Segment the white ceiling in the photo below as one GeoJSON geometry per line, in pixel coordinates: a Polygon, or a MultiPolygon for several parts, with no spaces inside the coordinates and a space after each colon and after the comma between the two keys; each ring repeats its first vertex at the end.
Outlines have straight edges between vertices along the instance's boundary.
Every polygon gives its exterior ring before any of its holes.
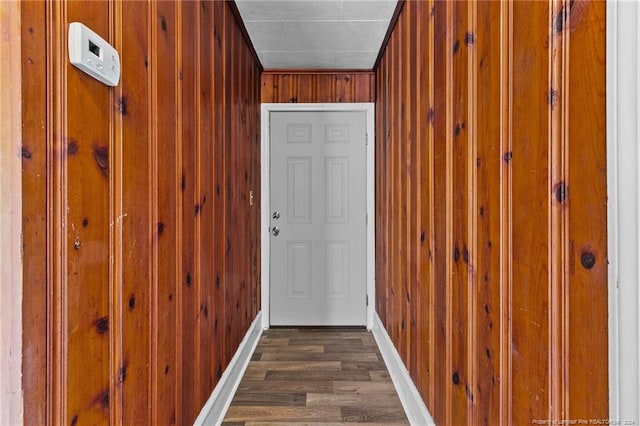
{"type": "Polygon", "coordinates": [[[372,69],[376,59],[396,6],[397,0],[235,0],[238,8],[262,65],[267,69],[372,69]]]}

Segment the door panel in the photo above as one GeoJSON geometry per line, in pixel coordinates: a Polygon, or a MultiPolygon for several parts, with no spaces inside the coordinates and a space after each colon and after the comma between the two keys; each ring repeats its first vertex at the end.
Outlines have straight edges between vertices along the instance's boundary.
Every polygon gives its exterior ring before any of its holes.
{"type": "Polygon", "coordinates": [[[333,157],[325,159],[325,177],[326,181],[325,186],[325,219],[327,223],[348,223],[349,219],[348,199],[349,177],[349,157],[333,157]]]}
{"type": "Polygon", "coordinates": [[[287,186],[288,190],[287,199],[287,206],[288,212],[287,219],[288,223],[311,223],[311,196],[312,192],[311,187],[311,165],[312,161],[311,157],[291,157],[287,159],[287,186]]]}
{"type": "Polygon", "coordinates": [[[272,112],[270,116],[271,170],[270,182],[272,218],[271,227],[278,235],[271,234],[271,325],[364,325],[366,321],[366,175],[365,162],[366,120],[364,112],[272,112]]]}
{"type": "Polygon", "coordinates": [[[289,241],[287,244],[287,273],[288,295],[288,299],[311,299],[312,295],[312,288],[311,290],[312,278],[311,274],[312,268],[312,246],[311,241],[289,241]]]}

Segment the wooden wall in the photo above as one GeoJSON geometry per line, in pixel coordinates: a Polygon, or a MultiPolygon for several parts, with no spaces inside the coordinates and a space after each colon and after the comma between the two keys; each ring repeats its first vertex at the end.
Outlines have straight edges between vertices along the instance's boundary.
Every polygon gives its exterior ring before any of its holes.
{"type": "Polygon", "coordinates": [[[437,424],[531,424],[534,420],[608,419],[606,175],[605,100],[605,3],[599,1],[407,2],[376,72],[377,310],[437,424]]]}
{"type": "Polygon", "coordinates": [[[219,1],[167,2],[67,1],[69,2],[22,2],[23,147],[24,317],[25,424],[191,424],[206,400],[259,309],[259,96],[261,71],[228,3],[219,1]],[[112,43],[121,54],[122,74],[118,87],[110,89],[71,66],[67,59],[67,27],[73,21],[83,22],[112,43]]]}
{"type": "Polygon", "coordinates": [[[262,73],[261,102],[266,103],[337,103],[346,102],[350,103],[373,102],[375,97],[374,73],[366,71],[337,71],[333,72],[311,71],[266,71],[262,73]]]}
{"type": "Polygon", "coordinates": [[[21,18],[19,2],[0,2],[0,82],[0,128],[0,304],[0,408],[0,425],[9,425],[22,424],[22,359],[21,355],[22,343],[22,250],[21,210],[22,198],[21,141],[22,135],[21,104],[21,41],[20,30],[21,18]]]}

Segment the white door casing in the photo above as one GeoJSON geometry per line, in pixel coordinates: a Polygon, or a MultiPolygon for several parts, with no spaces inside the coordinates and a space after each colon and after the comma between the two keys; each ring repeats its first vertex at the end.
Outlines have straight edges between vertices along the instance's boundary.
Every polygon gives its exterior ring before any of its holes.
{"type": "Polygon", "coordinates": [[[262,308],[264,329],[272,325],[365,325],[370,329],[373,323],[375,268],[374,235],[374,180],[373,103],[360,104],[262,104],[262,204],[262,251],[262,308]],[[287,124],[272,127],[273,119],[285,116],[296,117],[287,130],[287,124]],[[350,155],[345,149],[350,145],[344,142],[347,131],[358,147],[350,155]],[[285,141],[288,135],[291,143],[279,144],[272,136],[276,132],[281,132],[285,141]],[[347,130],[345,118],[355,118],[362,122],[347,130]],[[274,237],[269,231],[278,225],[279,235],[274,237]],[[273,271],[272,261],[280,263],[279,270],[273,271]],[[280,219],[272,219],[275,209],[280,213],[280,219]],[[287,184],[287,177],[297,177],[297,183],[292,179],[287,184]],[[347,186],[345,192],[340,185],[343,181],[347,186]],[[310,137],[314,138],[311,143],[305,141],[310,137]],[[287,198],[291,199],[291,205],[287,206],[287,198]],[[292,281],[297,274],[299,282],[292,281]]]}
{"type": "Polygon", "coordinates": [[[270,178],[271,234],[271,292],[270,297],[271,325],[366,325],[366,207],[365,192],[366,118],[363,112],[347,112],[319,111],[297,112],[270,112],[271,170],[270,178]]]}
{"type": "Polygon", "coordinates": [[[609,372],[610,420],[619,424],[640,424],[640,333],[640,291],[638,285],[640,281],[640,150],[637,145],[640,138],[640,55],[640,4],[636,1],[608,1],[607,6],[607,142],[609,301],[609,372]]]}

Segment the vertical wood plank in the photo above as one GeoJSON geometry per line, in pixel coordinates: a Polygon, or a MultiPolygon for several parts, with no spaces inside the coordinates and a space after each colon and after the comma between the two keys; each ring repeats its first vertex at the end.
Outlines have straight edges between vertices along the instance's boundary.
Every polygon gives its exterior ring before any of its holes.
{"type": "Polygon", "coordinates": [[[213,266],[215,261],[214,254],[214,216],[213,177],[216,165],[213,160],[213,81],[213,52],[212,48],[214,11],[212,2],[204,2],[200,9],[200,79],[199,96],[200,108],[198,177],[199,176],[197,203],[199,226],[199,247],[197,252],[199,257],[199,301],[198,306],[199,342],[196,346],[200,365],[197,369],[199,385],[197,403],[200,407],[204,405],[214,384],[211,364],[214,350],[211,338],[214,334],[212,321],[213,309],[212,291],[214,280],[213,266]]]}
{"type": "MultiPolygon", "coordinates": [[[[477,177],[478,181],[476,218],[477,222],[477,283],[476,317],[475,328],[477,335],[477,344],[474,352],[478,359],[477,372],[478,379],[476,389],[478,401],[476,416],[479,424],[499,424],[501,403],[500,398],[500,384],[502,380],[500,362],[502,356],[501,333],[502,328],[500,283],[502,279],[501,268],[502,237],[501,232],[502,209],[500,191],[495,190],[501,186],[502,158],[500,152],[496,150],[495,141],[501,139],[502,125],[501,120],[495,118],[501,116],[503,106],[501,101],[488,103],[478,102],[477,113],[477,177]]],[[[478,31],[472,35],[478,52],[476,61],[478,85],[491,93],[500,93],[502,81],[501,73],[505,52],[501,50],[504,34],[491,22],[501,22],[502,6],[499,2],[477,2],[478,31]]]]}
{"type": "Polygon", "coordinates": [[[65,366],[67,347],[67,324],[64,303],[68,291],[67,280],[66,256],[68,250],[65,233],[67,200],[65,188],[67,183],[66,157],[56,154],[64,151],[64,134],[67,130],[65,125],[66,109],[66,98],[67,70],[65,62],[61,57],[64,51],[66,12],[66,4],[47,3],[45,15],[46,19],[45,25],[51,32],[47,40],[47,86],[53,89],[47,91],[47,108],[48,112],[47,133],[47,165],[45,170],[47,182],[47,202],[52,211],[47,220],[48,234],[46,238],[50,240],[45,255],[47,259],[52,259],[48,266],[47,271],[52,290],[47,293],[47,309],[50,314],[47,323],[47,332],[50,337],[47,350],[47,383],[52,389],[47,396],[47,418],[59,424],[66,422],[68,410],[66,402],[67,384],[67,372],[65,366]]]}
{"type": "Polygon", "coordinates": [[[193,415],[196,416],[200,405],[200,385],[202,378],[200,372],[202,367],[200,355],[202,319],[200,315],[201,303],[201,290],[202,284],[201,263],[202,245],[203,241],[201,231],[202,224],[201,215],[201,196],[200,196],[202,177],[201,161],[202,153],[202,134],[201,130],[203,123],[202,107],[205,96],[202,89],[202,64],[209,58],[200,56],[203,42],[202,37],[203,23],[201,19],[206,5],[206,1],[201,1],[194,7],[195,39],[194,48],[195,52],[194,63],[194,92],[193,96],[194,136],[193,179],[193,254],[193,271],[192,275],[193,301],[193,326],[194,364],[193,395],[195,411],[193,415]]]}
{"type": "Polygon", "coordinates": [[[225,67],[225,58],[222,43],[225,32],[226,17],[225,12],[226,5],[221,2],[214,2],[214,68],[221,71],[214,73],[214,122],[215,198],[214,207],[216,212],[213,239],[214,237],[214,282],[215,288],[214,293],[215,309],[214,326],[215,344],[213,349],[214,355],[214,378],[218,381],[226,365],[225,336],[226,331],[225,300],[225,277],[226,241],[224,237],[226,230],[226,203],[226,160],[225,105],[225,75],[223,71],[225,67]]]}
{"type": "Polygon", "coordinates": [[[467,51],[467,118],[468,128],[467,178],[468,198],[466,216],[467,224],[467,240],[468,252],[466,289],[467,293],[467,323],[466,358],[468,377],[465,392],[467,399],[467,423],[478,424],[477,411],[478,400],[477,371],[478,357],[474,350],[477,345],[477,332],[476,328],[478,309],[477,311],[478,278],[477,274],[478,246],[477,232],[478,222],[477,214],[478,210],[477,197],[478,190],[477,161],[478,157],[477,116],[478,101],[477,92],[478,85],[477,74],[478,61],[476,43],[477,25],[477,14],[478,0],[471,0],[467,5],[466,31],[464,35],[465,47],[467,51]]]}
{"type": "Polygon", "coordinates": [[[549,363],[549,301],[547,284],[549,279],[548,237],[549,221],[549,151],[548,142],[549,132],[547,95],[548,91],[549,56],[546,44],[550,18],[548,4],[541,2],[522,3],[513,2],[513,109],[512,126],[514,137],[513,152],[503,153],[503,159],[512,169],[513,189],[512,234],[514,262],[512,266],[513,282],[512,318],[513,335],[511,344],[512,356],[513,423],[531,422],[532,418],[549,418],[549,385],[548,381],[549,363]],[[531,37],[531,33],[539,34],[539,37],[531,37]]]}
{"type": "Polygon", "coordinates": [[[23,86],[21,103],[22,113],[22,189],[24,196],[22,206],[23,262],[23,342],[23,365],[24,419],[25,424],[44,424],[46,420],[46,404],[41,403],[47,400],[47,298],[49,281],[47,277],[46,247],[47,223],[47,183],[43,176],[42,171],[47,169],[47,94],[46,90],[47,70],[46,49],[41,48],[47,45],[45,28],[42,24],[45,20],[45,4],[41,2],[25,2],[20,4],[21,32],[21,74],[30,78],[23,86]]]}
{"type": "Polygon", "coordinates": [[[450,51],[450,47],[447,42],[447,22],[448,10],[446,2],[435,2],[434,9],[434,57],[441,59],[434,62],[433,84],[435,92],[432,117],[434,137],[434,186],[439,189],[434,193],[434,254],[435,300],[440,302],[435,305],[435,311],[436,330],[434,342],[434,346],[439,349],[436,353],[436,359],[434,363],[434,388],[439,390],[435,393],[432,412],[434,419],[439,425],[446,423],[447,404],[451,382],[447,360],[447,347],[449,346],[447,312],[448,308],[447,297],[447,265],[451,255],[447,245],[447,193],[446,189],[447,151],[447,106],[444,94],[447,89],[447,62],[441,58],[446,58],[450,51]]]}
{"type": "Polygon", "coordinates": [[[408,269],[408,286],[406,297],[408,307],[407,320],[407,346],[409,371],[414,381],[418,383],[418,345],[412,344],[418,340],[418,301],[419,297],[417,289],[419,277],[418,254],[420,243],[420,230],[421,206],[417,203],[421,180],[419,162],[419,150],[421,142],[418,137],[418,101],[417,96],[411,96],[417,85],[416,80],[418,73],[416,66],[417,60],[416,42],[417,30],[417,19],[416,15],[418,3],[408,4],[408,30],[405,36],[405,47],[410,53],[410,60],[407,67],[408,78],[405,87],[405,97],[409,100],[405,114],[405,123],[410,128],[407,140],[409,151],[407,172],[410,185],[410,190],[407,196],[408,225],[407,229],[408,235],[407,243],[408,247],[407,265],[408,269]]]}
{"type": "Polygon", "coordinates": [[[512,421],[512,359],[513,353],[511,349],[512,341],[512,308],[513,282],[512,265],[513,261],[512,218],[512,188],[513,176],[508,153],[513,151],[512,115],[513,103],[513,1],[501,2],[501,25],[504,29],[501,39],[501,57],[500,72],[501,76],[500,91],[500,120],[501,130],[497,161],[501,161],[500,180],[500,228],[501,234],[500,269],[500,303],[499,303],[501,351],[500,362],[500,411],[499,416],[501,424],[507,424],[512,421]]]}
{"type": "Polygon", "coordinates": [[[178,418],[176,399],[179,394],[177,384],[176,335],[178,335],[177,284],[178,268],[175,260],[179,259],[178,196],[181,174],[177,162],[179,146],[177,142],[177,120],[178,86],[177,45],[179,38],[177,22],[176,3],[158,2],[154,23],[158,36],[156,41],[157,51],[161,51],[163,59],[157,62],[157,87],[162,88],[157,94],[157,178],[158,184],[157,205],[158,217],[153,230],[157,240],[157,271],[156,314],[156,375],[157,421],[162,424],[175,424],[178,418]]]}
{"type": "Polygon", "coordinates": [[[184,123],[184,66],[185,62],[184,55],[184,40],[185,34],[184,27],[184,3],[176,3],[176,15],[175,19],[177,47],[176,68],[177,79],[176,84],[176,127],[175,131],[176,143],[175,159],[176,175],[176,183],[175,187],[176,193],[176,262],[175,286],[176,298],[176,332],[175,336],[176,356],[176,396],[175,400],[176,410],[176,424],[185,418],[183,403],[184,383],[184,372],[183,363],[184,357],[182,331],[184,327],[184,274],[183,243],[182,234],[184,227],[184,211],[182,203],[184,175],[183,170],[183,163],[184,123]]]}
{"type": "Polygon", "coordinates": [[[353,84],[351,80],[353,76],[346,74],[340,74],[334,76],[335,92],[334,98],[338,103],[347,102],[351,102],[352,96],[351,89],[352,91],[353,84]]]}
{"type": "Polygon", "coordinates": [[[309,74],[302,74],[298,76],[297,92],[295,97],[297,98],[298,102],[305,103],[310,103],[314,102],[313,92],[314,88],[314,76],[309,74]]]}
{"type": "Polygon", "coordinates": [[[435,273],[433,252],[435,236],[434,215],[435,211],[434,140],[434,122],[435,118],[434,105],[434,42],[435,6],[432,1],[419,3],[416,12],[418,25],[416,46],[418,55],[417,68],[417,92],[428,94],[419,98],[416,121],[419,123],[417,137],[419,142],[418,167],[420,174],[419,181],[420,227],[420,249],[418,253],[418,321],[419,327],[417,340],[428,343],[424,345],[418,345],[418,383],[423,400],[430,406],[434,406],[435,354],[435,273]],[[428,25],[420,25],[426,20],[428,25]]]}
{"type": "Polygon", "coordinates": [[[607,215],[606,160],[605,83],[605,12],[606,2],[579,2],[570,12],[569,23],[560,37],[568,37],[568,68],[566,74],[565,90],[569,96],[565,112],[565,142],[568,166],[567,199],[569,207],[567,214],[569,239],[568,256],[567,292],[564,296],[568,299],[567,332],[568,336],[567,375],[569,392],[567,418],[608,418],[608,404],[607,369],[601,367],[608,365],[607,302],[607,235],[606,231],[607,215]]]}
{"type": "Polygon", "coordinates": [[[373,73],[366,74],[352,74],[352,84],[353,98],[352,102],[372,102],[376,99],[375,80],[373,73]]]}
{"type": "MultiPolygon", "coordinates": [[[[387,324],[387,330],[393,341],[398,345],[400,317],[397,300],[397,294],[400,289],[400,281],[399,270],[400,266],[399,255],[399,218],[402,210],[398,208],[400,204],[399,170],[400,159],[399,148],[399,102],[392,102],[389,121],[391,134],[390,140],[391,148],[391,161],[390,168],[391,190],[389,215],[391,222],[390,237],[391,255],[389,298],[389,320],[387,324]]],[[[399,78],[392,77],[399,75],[400,50],[399,46],[399,33],[395,33],[390,40],[392,50],[391,63],[390,96],[397,100],[399,93],[399,78]]],[[[396,346],[402,358],[402,346],[396,346]]]]}
{"type": "MultiPolygon", "coordinates": [[[[3,315],[0,325],[0,375],[2,379],[2,387],[0,391],[0,424],[16,424],[24,421],[23,405],[22,357],[25,347],[23,343],[24,331],[22,310],[24,298],[29,297],[29,293],[24,293],[24,288],[32,283],[23,282],[23,236],[21,228],[23,217],[22,202],[23,176],[22,172],[24,153],[22,146],[23,135],[22,128],[22,69],[24,65],[22,54],[23,23],[21,3],[2,3],[0,7],[0,55],[3,59],[0,65],[0,96],[3,100],[0,109],[0,178],[2,184],[0,191],[0,233],[3,237],[0,249],[2,283],[0,287],[0,297],[3,315]]],[[[38,294],[36,304],[46,308],[45,299],[38,294]]],[[[39,330],[32,328],[26,332],[36,333],[37,338],[39,330]]],[[[38,391],[37,384],[33,386],[38,391]]]]}
{"type": "MultiPolygon", "coordinates": [[[[231,326],[236,322],[236,314],[239,307],[239,302],[234,303],[238,294],[238,287],[236,283],[236,263],[237,259],[234,255],[234,248],[230,235],[226,234],[225,239],[227,257],[226,262],[226,282],[225,287],[227,303],[226,320],[227,332],[225,336],[227,352],[225,356],[228,362],[233,354],[233,346],[236,339],[235,329],[231,326]]],[[[229,229],[234,229],[237,222],[237,215],[234,209],[236,205],[234,197],[238,184],[233,179],[233,174],[236,169],[236,162],[237,148],[231,143],[227,148],[227,185],[225,189],[228,209],[224,212],[229,229]]],[[[237,61],[230,60],[234,55],[234,50],[237,45],[237,41],[233,39],[233,29],[231,25],[227,25],[225,36],[227,41],[226,48],[226,72],[225,76],[226,88],[226,111],[235,111],[235,106],[236,99],[234,87],[234,80],[229,77],[238,73],[237,61]]],[[[227,140],[235,140],[237,133],[237,123],[227,121],[227,140]]],[[[232,19],[228,10],[226,10],[228,24],[232,19]]]]}
{"type": "Polygon", "coordinates": [[[261,97],[261,102],[268,103],[275,102],[276,96],[276,82],[277,80],[276,75],[273,74],[263,73],[261,79],[261,87],[260,91],[261,97]]]}
{"type": "Polygon", "coordinates": [[[196,374],[194,362],[196,350],[195,346],[196,320],[195,313],[196,309],[195,300],[195,264],[194,260],[195,236],[195,161],[195,149],[197,126],[194,115],[199,96],[195,82],[195,77],[197,62],[195,46],[195,40],[198,35],[199,22],[195,21],[198,3],[186,2],[182,5],[182,47],[183,62],[182,67],[182,107],[183,111],[182,122],[182,148],[181,197],[180,203],[182,208],[182,275],[180,284],[182,296],[182,328],[181,332],[182,342],[182,394],[182,423],[191,423],[197,414],[197,410],[195,398],[196,374]]]}
{"type": "Polygon", "coordinates": [[[151,181],[150,146],[152,119],[151,114],[152,103],[150,90],[152,59],[150,49],[150,30],[152,23],[149,5],[144,3],[136,3],[122,9],[122,31],[132,31],[132,40],[124,42],[120,51],[122,68],[128,71],[122,75],[120,96],[116,100],[116,113],[121,116],[122,152],[121,176],[122,184],[122,205],[116,220],[121,226],[122,266],[121,296],[129,301],[134,298],[134,303],[121,304],[122,326],[122,357],[121,361],[123,418],[137,418],[145,422],[150,420],[150,349],[151,279],[151,181]],[[141,398],[129,398],[128,394],[135,395],[141,394],[141,398]]]}
{"type": "MultiPolygon", "coordinates": [[[[63,354],[66,369],[65,422],[70,424],[76,416],[89,423],[108,422],[110,393],[109,378],[110,365],[109,348],[109,271],[107,263],[90,261],[94,259],[108,258],[109,212],[108,195],[109,181],[107,159],[109,150],[108,127],[109,96],[107,88],[91,78],[73,69],[68,69],[65,89],[76,95],[68,98],[62,114],[74,119],[66,121],[66,130],[59,134],[59,144],[54,155],[66,157],[62,162],[67,185],[62,188],[67,252],[63,254],[63,278],[66,282],[66,288],[61,294],[62,314],[66,321],[63,338],[66,342],[66,350],[63,354]],[[90,127],[83,123],[93,123],[90,127]]],[[[69,2],[66,6],[66,23],[81,20],[101,33],[108,33],[108,6],[106,2],[96,2],[88,6],[80,2],[69,2]]]]}
{"type": "Polygon", "coordinates": [[[469,224],[467,215],[469,199],[468,194],[470,189],[468,185],[469,171],[467,166],[469,154],[468,101],[468,48],[464,41],[467,29],[468,9],[469,2],[454,2],[451,25],[452,37],[450,48],[452,53],[452,75],[451,126],[448,131],[451,135],[452,175],[451,205],[453,266],[451,271],[452,311],[452,362],[450,371],[453,388],[451,411],[452,411],[452,424],[465,424],[467,420],[467,398],[471,396],[469,371],[466,357],[469,319],[467,307],[469,303],[467,288],[469,277],[469,263],[470,259],[468,235],[469,224]]]}
{"type": "MultiPolygon", "coordinates": [[[[549,327],[548,359],[549,365],[549,419],[565,419],[567,410],[566,375],[566,319],[566,284],[565,275],[567,260],[567,216],[563,201],[557,197],[549,197],[549,250],[549,305],[548,309],[549,327]]],[[[562,185],[566,184],[567,165],[563,140],[565,130],[564,113],[568,94],[566,89],[564,67],[567,52],[566,37],[560,37],[554,16],[563,16],[564,0],[549,1],[549,18],[552,23],[548,38],[549,72],[547,85],[548,101],[549,133],[547,142],[549,151],[548,162],[548,171],[549,186],[563,191],[562,185]],[[556,93],[554,101],[552,93],[556,93]]]]}
{"type": "Polygon", "coordinates": [[[157,392],[158,386],[158,337],[157,333],[158,315],[158,235],[157,231],[158,215],[158,100],[158,30],[162,31],[162,25],[158,29],[157,20],[157,2],[150,2],[148,10],[148,32],[150,57],[149,61],[150,69],[148,80],[149,94],[148,98],[149,104],[148,118],[149,122],[149,201],[150,241],[151,245],[150,252],[149,302],[150,320],[149,330],[150,352],[148,370],[150,375],[149,394],[149,421],[154,424],[158,424],[158,404],[159,396],[157,392]]]}
{"type": "MultiPolygon", "coordinates": [[[[386,61],[382,61],[380,65],[378,77],[376,80],[376,92],[378,95],[375,102],[375,120],[376,136],[375,141],[376,145],[375,154],[375,200],[376,204],[375,209],[377,216],[375,224],[376,228],[376,235],[381,236],[385,233],[387,220],[385,215],[386,209],[386,176],[385,172],[386,158],[386,147],[384,106],[386,105],[386,100],[383,96],[383,81],[385,81],[386,61]]],[[[384,292],[386,288],[386,245],[383,238],[376,238],[376,281],[375,286],[376,296],[376,312],[384,323],[386,323],[385,297],[384,292]]]]}
{"type": "Polygon", "coordinates": [[[408,366],[407,339],[407,318],[408,262],[409,255],[407,241],[409,237],[407,230],[408,222],[408,199],[409,187],[408,174],[409,148],[408,131],[406,118],[408,111],[408,100],[406,96],[405,85],[408,81],[408,63],[402,54],[406,36],[409,31],[407,27],[407,12],[399,17],[402,20],[397,38],[398,64],[399,77],[396,95],[400,100],[396,118],[398,134],[396,141],[398,145],[398,202],[395,209],[399,209],[397,226],[399,264],[396,297],[396,304],[399,314],[398,323],[399,353],[404,362],[408,366]]]}

